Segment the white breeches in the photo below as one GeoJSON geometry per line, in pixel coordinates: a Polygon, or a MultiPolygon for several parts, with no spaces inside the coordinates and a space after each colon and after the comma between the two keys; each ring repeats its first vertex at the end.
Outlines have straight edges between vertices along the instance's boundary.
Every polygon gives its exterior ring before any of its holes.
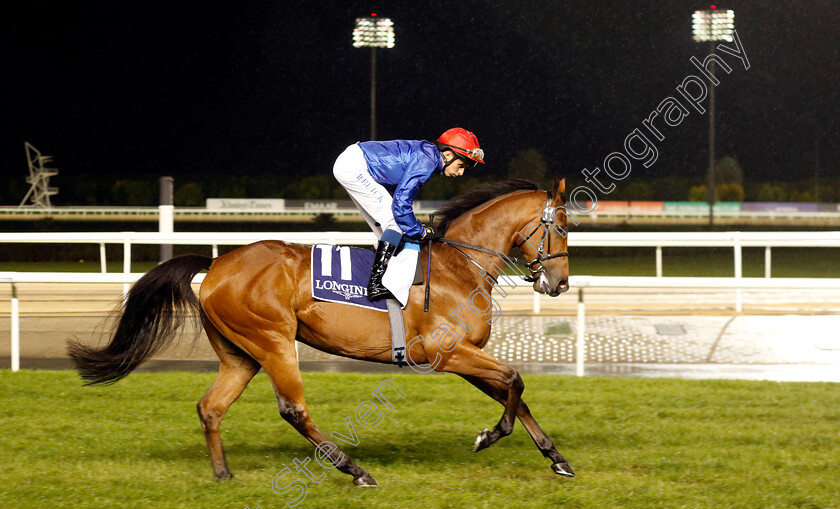
{"type": "Polygon", "coordinates": [[[387,228],[402,233],[393,216],[392,206],[393,200],[391,195],[386,188],[374,180],[368,170],[367,162],[361,149],[356,143],[348,147],[335,161],[333,172],[336,179],[344,187],[374,233],[380,238],[387,228]]]}

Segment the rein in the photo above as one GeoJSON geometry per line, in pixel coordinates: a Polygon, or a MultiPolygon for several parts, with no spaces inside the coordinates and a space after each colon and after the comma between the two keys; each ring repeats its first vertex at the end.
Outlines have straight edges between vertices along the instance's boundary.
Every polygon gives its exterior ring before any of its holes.
{"type": "Polygon", "coordinates": [[[552,197],[550,189],[547,193],[546,205],[541,212],[540,223],[535,228],[525,239],[514,247],[519,248],[533,236],[542,225],[543,231],[539,243],[536,258],[530,262],[516,258],[475,245],[443,237],[434,240],[451,246],[465,257],[471,263],[493,279],[495,285],[499,281],[493,276],[470,256],[460,248],[473,250],[496,256],[510,264],[526,266],[531,273],[531,276],[519,276],[527,282],[535,282],[545,270],[541,262],[560,257],[569,257],[568,251],[555,253],[550,253],[550,241],[549,228],[555,224],[554,219],[557,207],[551,207],[551,201],[552,197]],[[548,244],[547,249],[544,242],[548,237],[548,244]]]}
{"type": "MultiPolygon", "coordinates": [[[[483,247],[443,237],[436,239],[436,241],[452,246],[455,250],[461,254],[470,262],[493,279],[495,285],[498,283],[497,278],[493,276],[477,262],[465,252],[460,247],[496,256],[509,263],[516,265],[526,265],[527,261],[516,258],[510,257],[501,253],[492,251],[483,247]]],[[[525,279],[528,280],[526,276],[521,276],[525,279]]]]}

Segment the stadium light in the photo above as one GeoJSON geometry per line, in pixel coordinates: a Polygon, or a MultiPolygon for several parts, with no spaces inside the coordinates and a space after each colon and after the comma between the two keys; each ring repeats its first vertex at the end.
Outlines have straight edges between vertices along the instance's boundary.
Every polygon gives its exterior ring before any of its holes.
{"type": "Polygon", "coordinates": [[[711,9],[696,11],[693,15],[693,37],[696,42],[721,41],[733,42],[732,33],[734,29],[734,11],[730,10],[717,10],[715,5],[711,9]]]}
{"type": "Polygon", "coordinates": [[[376,48],[393,48],[395,44],[394,25],[391,19],[378,17],[376,13],[371,13],[370,17],[356,18],[356,26],[353,32],[353,46],[357,48],[367,47],[371,48],[371,76],[370,99],[370,116],[371,140],[376,140],[376,107],[375,103],[376,89],[376,48]]]}
{"type": "MultiPolygon", "coordinates": [[[[734,29],[734,10],[717,10],[717,5],[711,5],[709,9],[695,11],[692,17],[693,38],[697,42],[710,42],[711,55],[715,55],[715,42],[720,41],[733,42],[732,33],[734,29]]],[[[716,86],[712,82],[709,92],[709,164],[707,172],[707,198],[709,205],[709,226],[712,227],[714,223],[715,183],[714,167],[715,163],[715,90],[716,86]]],[[[711,58],[709,71],[713,80],[715,69],[715,57],[711,58]]]]}

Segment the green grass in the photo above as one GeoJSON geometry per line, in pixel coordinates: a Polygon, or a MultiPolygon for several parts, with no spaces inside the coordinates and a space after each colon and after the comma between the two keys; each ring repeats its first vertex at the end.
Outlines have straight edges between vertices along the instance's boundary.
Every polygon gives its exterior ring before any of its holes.
{"type": "MultiPolygon", "coordinates": [[[[570,250],[570,270],[573,275],[626,276],[656,276],[655,248],[638,248],[621,250],[623,254],[599,255],[599,248],[582,248],[570,250]]],[[[734,256],[731,249],[709,248],[699,248],[688,251],[682,248],[663,248],[663,275],[667,277],[734,277],[734,256]]],[[[774,248],[771,257],[771,277],[840,277],[840,251],[836,248],[774,248]]],[[[764,248],[743,248],[742,253],[743,277],[765,277],[764,248]]]]}
{"type": "MultiPolygon", "coordinates": [[[[353,487],[350,477],[331,469],[319,485],[308,480],[309,492],[299,508],[352,507],[376,508],[453,507],[463,508],[534,507],[604,508],[609,507],[819,508],[840,507],[840,391],[837,384],[538,376],[525,376],[525,397],[538,420],[579,474],[573,479],[555,477],[519,422],[511,435],[478,454],[470,452],[477,431],[496,424],[502,408],[456,376],[304,373],[307,400],[315,422],[326,432],[347,430],[344,421],[385,377],[393,379],[407,393],[374,429],[356,427],[360,444],[343,450],[378,480],[379,489],[353,487]]],[[[215,482],[194,405],[214,378],[206,373],[137,373],[109,388],[82,388],[74,372],[0,371],[0,463],[0,504],[4,507],[109,507],[280,508],[293,499],[293,493],[278,495],[271,490],[272,478],[283,468],[291,468],[280,486],[304,475],[296,473],[292,460],[310,458],[314,449],[279,417],[267,376],[259,373],[221,425],[234,480],[215,482]]],[[[316,475],[323,470],[313,462],[309,465],[316,475]]]]}

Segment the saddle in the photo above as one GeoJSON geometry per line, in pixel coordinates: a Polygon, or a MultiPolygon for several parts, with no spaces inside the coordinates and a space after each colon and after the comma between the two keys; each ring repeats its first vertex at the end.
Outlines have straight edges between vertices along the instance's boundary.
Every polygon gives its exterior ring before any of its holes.
{"type": "MultiPolygon", "coordinates": [[[[375,253],[369,249],[335,245],[314,245],[311,254],[311,287],[312,297],[317,300],[358,306],[388,312],[391,331],[392,349],[392,361],[401,367],[405,364],[405,329],[401,302],[394,298],[375,301],[368,300],[366,291],[367,282],[375,253]]],[[[411,280],[411,286],[422,284],[425,280],[419,256],[417,256],[411,280]]]]}

